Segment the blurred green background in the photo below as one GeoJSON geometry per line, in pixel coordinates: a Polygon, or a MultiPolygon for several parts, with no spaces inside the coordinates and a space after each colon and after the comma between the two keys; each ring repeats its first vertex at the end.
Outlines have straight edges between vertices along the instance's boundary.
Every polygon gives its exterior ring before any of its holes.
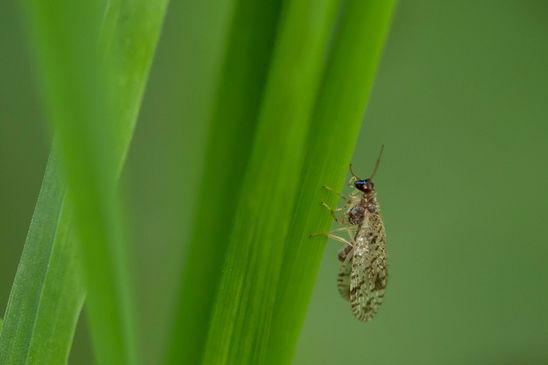
{"type": "MultiPolygon", "coordinates": [[[[358,172],[369,174],[381,142],[387,147],[376,182],[387,228],[390,272],[389,286],[382,310],[374,321],[364,326],[353,318],[348,304],[339,298],[335,286],[338,243],[328,244],[294,364],[548,364],[548,27],[548,3],[540,0],[442,2],[431,0],[400,1],[376,81],[353,161],[358,172]]],[[[168,317],[193,210],[207,133],[208,105],[214,86],[227,0],[185,1],[171,2],[122,184],[136,254],[134,260],[141,300],[140,319],[146,364],[155,364],[164,344],[168,317]]],[[[0,12],[0,311],[4,310],[41,181],[50,142],[32,72],[32,63],[16,3],[1,1],[0,12]]],[[[72,358],[73,364],[92,364],[84,322],[78,332],[72,358]]]]}

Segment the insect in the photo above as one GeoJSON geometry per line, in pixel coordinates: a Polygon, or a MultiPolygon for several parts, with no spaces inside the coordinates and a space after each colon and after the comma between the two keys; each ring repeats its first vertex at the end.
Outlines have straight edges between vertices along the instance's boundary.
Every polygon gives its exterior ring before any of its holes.
{"type": "Polygon", "coordinates": [[[340,265],[337,284],[339,292],[344,299],[350,302],[353,314],[358,320],[366,322],[372,319],[382,304],[387,283],[387,270],[386,241],[385,229],[376,195],[373,178],[378,169],[384,148],[382,145],[379,155],[372,173],[369,178],[361,179],[353,172],[351,164],[349,169],[352,176],[348,182],[355,190],[347,197],[324,185],[324,189],[336,194],[345,200],[345,207],[334,210],[324,202],[321,203],[331,214],[340,227],[326,234],[321,234],[346,244],[337,254],[340,265]],[[341,232],[346,234],[348,238],[340,236],[341,232]],[[341,218],[340,212],[344,212],[341,218]]]}

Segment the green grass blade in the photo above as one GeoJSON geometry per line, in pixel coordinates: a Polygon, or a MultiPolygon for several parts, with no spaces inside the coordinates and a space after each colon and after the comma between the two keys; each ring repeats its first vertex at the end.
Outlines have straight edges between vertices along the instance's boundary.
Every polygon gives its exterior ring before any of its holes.
{"type": "Polygon", "coordinates": [[[117,126],[118,133],[115,134],[114,154],[117,174],[120,174],[127,154],[137,120],[155,50],[159,39],[168,3],[168,0],[110,0],[107,9],[100,41],[104,46],[104,51],[114,66],[115,72],[114,96],[117,100],[114,104],[114,120],[117,126]]]}
{"type": "Polygon", "coordinates": [[[285,2],[280,21],[265,93],[263,97],[259,119],[249,163],[242,185],[240,199],[236,207],[234,222],[219,289],[209,330],[208,340],[204,353],[203,364],[256,364],[264,361],[266,353],[278,275],[283,257],[283,241],[291,219],[292,204],[298,185],[305,143],[314,102],[320,82],[331,33],[337,13],[339,2],[330,0],[314,1],[298,1],[285,2]]]}
{"type": "MultiPolygon", "coordinates": [[[[71,221],[72,214],[66,204],[63,205],[56,229],[56,233],[43,284],[33,330],[24,334],[31,339],[26,364],[30,365],[49,364],[61,364],[66,363],[70,350],[76,325],[81,311],[85,295],[85,288],[81,275],[80,261],[78,258],[77,245],[73,244],[74,240],[71,221]]],[[[35,210],[35,214],[39,214],[41,211],[38,206],[35,210]]],[[[30,244],[29,248],[34,247],[30,244]]]]}
{"type": "Polygon", "coordinates": [[[232,223],[232,218],[246,167],[267,72],[280,8],[280,0],[257,1],[253,0],[239,0],[231,2],[228,7],[232,13],[223,56],[223,63],[213,112],[203,174],[190,244],[184,266],[175,317],[165,364],[199,364],[207,334],[207,327],[218,284],[232,223]]]}
{"type": "Polygon", "coordinates": [[[0,364],[20,364],[35,363],[33,359],[33,344],[40,344],[47,347],[47,351],[38,355],[41,363],[62,363],[66,361],[76,322],[74,317],[79,313],[84,291],[79,282],[79,277],[70,266],[60,275],[53,275],[56,284],[54,293],[44,289],[56,268],[51,266],[53,241],[62,242],[64,237],[63,212],[64,183],[60,179],[57,163],[52,155],[48,162],[42,186],[14,283],[6,311],[4,325],[0,333],[0,364]],[[50,299],[45,306],[54,306],[58,310],[48,310],[46,317],[38,313],[45,308],[40,305],[51,294],[50,299]],[[71,297],[65,296],[62,300],[58,295],[66,287],[72,287],[71,297]],[[46,331],[42,331],[38,328],[46,324],[46,331]],[[78,303],[71,303],[74,298],[78,303]],[[53,321],[56,326],[49,326],[53,321]],[[66,305],[70,303],[73,308],[66,305]]]}
{"type": "MultiPolygon", "coordinates": [[[[56,165],[52,156],[47,165],[41,196],[34,213],[33,222],[49,219],[50,226],[32,224],[29,233],[11,293],[4,327],[0,335],[0,364],[61,364],[66,362],[84,295],[84,289],[77,274],[79,263],[75,254],[76,248],[70,236],[71,216],[63,204],[62,187],[56,165]]],[[[138,112],[146,80],[165,11],[166,1],[137,1],[113,2],[107,11],[102,34],[104,44],[109,44],[108,53],[118,69],[115,90],[119,102],[114,107],[119,132],[116,136],[115,151],[113,158],[119,173],[124,160],[138,112]]],[[[33,4],[26,4],[32,30],[36,30],[39,13],[47,10],[33,4]]],[[[50,23],[49,34],[32,34],[36,38],[52,36],[57,29],[50,23]]],[[[40,49],[48,43],[35,39],[40,49]]],[[[46,50],[41,49],[40,56],[46,50]]],[[[54,43],[56,39],[48,39],[54,43]]],[[[49,61],[42,59],[42,63],[49,61]]]]}
{"type": "MultiPolygon", "coordinates": [[[[285,241],[285,255],[279,284],[267,364],[286,364],[291,360],[312,292],[323,251],[325,240],[321,238],[309,239],[310,232],[327,232],[332,222],[330,215],[318,203],[323,200],[336,207],[338,201],[337,197],[324,191],[320,186],[327,185],[342,190],[345,175],[351,158],[378,63],[388,29],[395,1],[375,0],[348,0],[340,20],[340,27],[335,39],[323,86],[316,106],[296,205],[288,235],[285,241]]],[[[333,295],[337,295],[333,279],[333,295]]]]}
{"type": "Polygon", "coordinates": [[[50,4],[32,1],[29,5],[30,20],[34,27],[35,45],[39,46],[37,54],[45,90],[45,99],[51,121],[57,134],[60,159],[69,188],[68,197],[74,212],[76,232],[81,244],[83,269],[88,293],[87,306],[92,337],[97,361],[102,364],[132,364],[136,362],[133,316],[127,260],[124,245],[123,231],[116,202],[114,149],[116,129],[114,123],[110,83],[114,73],[106,63],[96,44],[101,17],[100,11],[89,1],[74,3],[61,0],[50,4]]]}

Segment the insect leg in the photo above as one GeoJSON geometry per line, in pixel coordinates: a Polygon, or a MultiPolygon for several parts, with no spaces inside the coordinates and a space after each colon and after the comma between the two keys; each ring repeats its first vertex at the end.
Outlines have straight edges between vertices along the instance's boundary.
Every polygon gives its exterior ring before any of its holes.
{"type": "MultiPolygon", "coordinates": [[[[354,234],[354,230],[352,227],[344,226],[346,227],[341,227],[333,230],[328,233],[341,232],[346,232],[349,236],[349,241],[352,242],[355,239],[353,238],[354,234]]],[[[351,246],[354,246],[351,242],[350,247],[351,246]]]]}
{"type": "Polygon", "coordinates": [[[335,210],[332,209],[328,204],[323,201],[319,203],[322,205],[320,206],[322,206],[328,210],[334,220],[338,223],[342,223],[342,219],[341,219],[337,216],[337,212],[339,212],[343,210],[342,208],[339,208],[335,210]]]}
{"type": "Polygon", "coordinates": [[[324,185],[323,184],[322,188],[329,192],[334,194],[345,200],[348,200],[348,197],[344,196],[342,193],[338,192],[332,188],[328,186],[324,185]]]}
{"type": "Polygon", "coordinates": [[[342,237],[336,235],[332,233],[320,232],[318,233],[316,233],[310,234],[310,238],[318,236],[323,236],[334,240],[337,241],[348,244],[348,245],[353,246],[353,244],[349,241],[342,237]]]}

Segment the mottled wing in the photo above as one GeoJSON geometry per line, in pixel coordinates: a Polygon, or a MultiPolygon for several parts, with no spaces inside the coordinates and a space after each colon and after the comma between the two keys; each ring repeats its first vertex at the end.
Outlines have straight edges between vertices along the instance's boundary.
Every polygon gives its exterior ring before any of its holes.
{"type": "Polygon", "coordinates": [[[340,262],[340,266],[339,271],[337,282],[338,291],[345,300],[350,301],[350,279],[352,268],[352,264],[353,246],[348,245],[339,250],[338,257],[340,262]]]}
{"type": "Polygon", "coordinates": [[[353,251],[350,281],[350,301],[353,312],[356,318],[362,321],[366,321],[371,320],[382,304],[387,281],[387,265],[385,245],[385,235],[383,222],[379,214],[375,213],[368,213],[361,227],[359,228],[355,238],[355,246],[353,251]]]}

